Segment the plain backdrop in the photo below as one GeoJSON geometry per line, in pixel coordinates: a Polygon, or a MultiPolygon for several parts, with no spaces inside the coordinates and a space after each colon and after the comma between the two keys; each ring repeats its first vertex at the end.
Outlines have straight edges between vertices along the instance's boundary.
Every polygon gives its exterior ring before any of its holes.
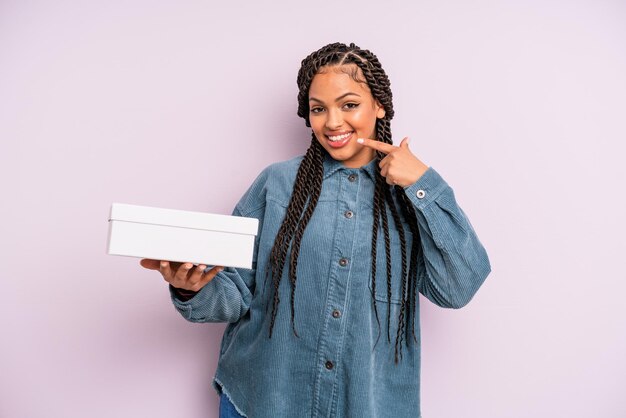
{"type": "Polygon", "coordinates": [[[460,310],[444,310],[422,299],[422,411],[425,418],[625,417],[626,354],[626,275],[624,271],[626,111],[626,4],[622,1],[493,0],[308,2],[116,0],[104,2],[69,0],[43,1],[1,0],[0,5],[0,281],[0,416],[10,418],[67,417],[217,417],[217,397],[211,386],[224,324],[189,324],[172,308],[166,284],[157,273],[141,269],[137,259],[105,255],[109,207],[117,202],[228,214],[256,175],[268,164],[304,153],[311,135],[296,114],[296,74],[303,57],[329,42],[353,42],[376,53],[391,79],[396,113],[392,126],[396,143],[409,135],[412,151],[446,178],[490,255],[493,271],[471,304],[460,310]]]}

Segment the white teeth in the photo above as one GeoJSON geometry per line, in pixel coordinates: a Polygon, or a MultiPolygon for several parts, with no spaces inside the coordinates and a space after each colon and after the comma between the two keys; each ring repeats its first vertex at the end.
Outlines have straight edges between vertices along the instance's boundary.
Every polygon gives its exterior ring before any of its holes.
{"type": "Polygon", "coordinates": [[[351,132],[345,134],[337,136],[328,136],[329,140],[334,142],[342,140],[348,137],[353,133],[351,132]]]}

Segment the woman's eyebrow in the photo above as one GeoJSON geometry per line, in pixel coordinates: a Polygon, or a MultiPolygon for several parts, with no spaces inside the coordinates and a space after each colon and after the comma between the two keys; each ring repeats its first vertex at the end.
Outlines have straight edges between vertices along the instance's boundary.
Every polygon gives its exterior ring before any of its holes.
{"type": "MultiPolygon", "coordinates": [[[[358,94],[353,92],[348,92],[344,94],[335,99],[336,102],[338,102],[343,99],[347,96],[352,95],[354,95],[358,97],[362,97],[358,94]]],[[[323,103],[324,102],[314,97],[310,97],[309,100],[310,101],[315,101],[319,103],[323,103]]]]}

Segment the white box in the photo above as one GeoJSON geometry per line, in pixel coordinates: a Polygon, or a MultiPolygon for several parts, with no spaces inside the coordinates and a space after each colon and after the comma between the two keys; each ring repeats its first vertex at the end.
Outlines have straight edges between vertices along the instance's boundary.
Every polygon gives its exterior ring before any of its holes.
{"type": "Polygon", "coordinates": [[[108,254],[182,262],[190,262],[196,264],[218,265],[232,267],[251,268],[256,234],[258,229],[258,219],[232,216],[113,203],[111,207],[109,223],[108,254]]]}

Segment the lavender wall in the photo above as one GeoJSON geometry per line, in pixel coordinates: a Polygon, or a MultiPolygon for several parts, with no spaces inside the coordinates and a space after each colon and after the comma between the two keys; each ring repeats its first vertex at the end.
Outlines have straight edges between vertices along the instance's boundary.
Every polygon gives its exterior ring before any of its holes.
{"type": "Polygon", "coordinates": [[[304,151],[310,135],[295,114],[296,74],[301,58],[328,41],[353,41],[376,52],[391,77],[397,111],[393,129],[397,139],[410,135],[412,150],[446,177],[490,253],[494,271],[472,303],[460,311],[442,310],[423,300],[423,411],[426,418],[626,417],[623,388],[626,384],[626,284],[623,263],[626,207],[623,189],[626,130],[626,4],[619,1],[526,1],[308,2],[224,2],[131,0],[103,2],[3,0],[0,4],[0,222],[2,301],[0,305],[0,417],[216,417],[217,397],[210,388],[223,326],[187,324],[172,308],[165,283],[155,273],[142,270],[135,259],[105,255],[108,209],[113,201],[227,214],[258,172],[267,165],[304,151]]]}

